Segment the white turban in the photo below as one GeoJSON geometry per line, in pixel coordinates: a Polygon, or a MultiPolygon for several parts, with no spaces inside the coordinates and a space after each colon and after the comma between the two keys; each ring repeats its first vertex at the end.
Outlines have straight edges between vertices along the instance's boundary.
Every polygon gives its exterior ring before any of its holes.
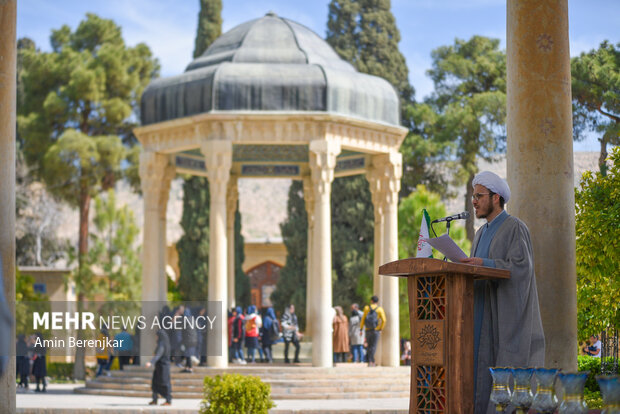
{"type": "Polygon", "coordinates": [[[494,173],[490,171],[484,171],[477,174],[474,178],[472,182],[472,186],[481,185],[485,187],[491,191],[503,197],[505,202],[508,202],[511,194],[510,189],[507,182],[494,173]]]}

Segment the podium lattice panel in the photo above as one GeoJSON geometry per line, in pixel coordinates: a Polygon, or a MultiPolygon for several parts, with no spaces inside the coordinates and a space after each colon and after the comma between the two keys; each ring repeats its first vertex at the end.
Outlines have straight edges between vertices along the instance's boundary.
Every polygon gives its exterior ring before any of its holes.
{"type": "Polygon", "coordinates": [[[418,320],[441,320],[445,319],[446,305],[446,280],[445,276],[430,276],[426,277],[418,277],[416,289],[416,311],[418,320]]]}
{"type": "Polygon", "coordinates": [[[441,366],[416,366],[417,401],[416,402],[417,412],[426,414],[439,413],[444,413],[446,409],[446,390],[445,369],[441,366]]]}

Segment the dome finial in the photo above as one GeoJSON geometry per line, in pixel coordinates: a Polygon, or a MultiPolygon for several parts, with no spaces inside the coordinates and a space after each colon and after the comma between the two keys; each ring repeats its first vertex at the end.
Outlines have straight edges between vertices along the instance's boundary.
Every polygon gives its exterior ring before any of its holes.
{"type": "Polygon", "coordinates": [[[271,10],[267,12],[265,16],[276,17],[278,17],[276,13],[272,10],[271,10]]]}

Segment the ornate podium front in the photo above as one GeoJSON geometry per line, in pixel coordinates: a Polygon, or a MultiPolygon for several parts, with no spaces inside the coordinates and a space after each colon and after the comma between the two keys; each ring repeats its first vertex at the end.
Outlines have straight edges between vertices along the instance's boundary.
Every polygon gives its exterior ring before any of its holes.
{"type": "Polygon", "coordinates": [[[379,268],[379,274],[386,276],[407,277],[412,351],[411,380],[409,412],[429,414],[440,413],[473,413],[474,405],[473,312],[473,280],[478,279],[510,279],[510,272],[505,270],[447,262],[436,259],[424,258],[411,258],[385,264],[379,268]]]}

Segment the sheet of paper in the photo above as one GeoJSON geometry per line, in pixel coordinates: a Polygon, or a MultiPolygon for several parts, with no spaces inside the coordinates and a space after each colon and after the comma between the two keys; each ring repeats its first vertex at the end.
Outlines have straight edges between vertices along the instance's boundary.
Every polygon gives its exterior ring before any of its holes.
{"type": "Polygon", "coordinates": [[[466,258],[468,257],[455,242],[451,239],[449,235],[445,234],[439,237],[428,239],[428,243],[436,249],[443,254],[450,260],[454,262],[460,262],[460,259],[466,258]]]}

